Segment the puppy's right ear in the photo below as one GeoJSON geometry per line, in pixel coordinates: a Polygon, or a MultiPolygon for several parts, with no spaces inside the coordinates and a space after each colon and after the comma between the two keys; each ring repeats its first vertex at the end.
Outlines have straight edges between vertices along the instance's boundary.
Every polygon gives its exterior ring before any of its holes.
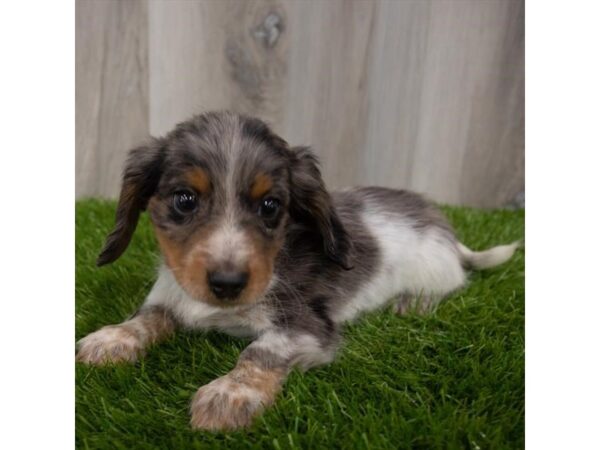
{"type": "Polygon", "coordinates": [[[162,141],[155,139],[149,144],[130,150],[124,171],[122,185],[117,208],[115,226],[112,232],[108,235],[104,247],[97,260],[97,266],[101,266],[115,261],[126,249],[136,228],[141,212],[146,209],[148,201],[155,191],[162,174],[165,155],[165,149],[162,141]]]}

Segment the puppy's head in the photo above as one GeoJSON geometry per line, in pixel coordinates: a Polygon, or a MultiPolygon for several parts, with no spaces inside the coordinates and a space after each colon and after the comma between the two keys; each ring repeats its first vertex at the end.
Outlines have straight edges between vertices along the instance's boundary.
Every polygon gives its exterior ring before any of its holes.
{"type": "Polygon", "coordinates": [[[98,266],[114,261],[124,252],[134,232],[140,213],[147,208],[166,263],[183,289],[193,298],[221,306],[256,302],[263,296],[271,281],[276,256],[284,244],[287,225],[292,222],[302,222],[313,229],[322,241],[323,254],[345,268],[349,266],[350,241],[325,189],[314,155],[306,148],[290,149],[285,141],[276,135],[260,120],[228,113],[208,113],[181,124],[165,137],[131,151],[126,165],[116,216],[116,223],[98,259],[98,266]]]}

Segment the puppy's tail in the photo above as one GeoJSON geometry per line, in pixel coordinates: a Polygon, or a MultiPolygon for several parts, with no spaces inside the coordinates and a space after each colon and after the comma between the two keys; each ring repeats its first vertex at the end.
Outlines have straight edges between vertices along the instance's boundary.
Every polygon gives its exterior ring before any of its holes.
{"type": "Polygon", "coordinates": [[[484,251],[475,252],[458,242],[457,247],[460,254],[463,267],[467,269],[477,270],[490,268],[501,264],[509,260],[513,255],[516,249],[521,246],[521,241],[517,241],[507,245],[497,246],[484,251]]]}

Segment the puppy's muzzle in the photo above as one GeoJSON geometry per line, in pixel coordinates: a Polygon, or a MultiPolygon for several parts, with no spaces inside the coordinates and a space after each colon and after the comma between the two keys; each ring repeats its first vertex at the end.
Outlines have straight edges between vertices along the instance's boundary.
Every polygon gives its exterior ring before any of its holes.
{"type": "Polygon", "coordinates": [[[210,289],[217,298],[222,299],[235,299],[247,285],[249,275],[248,272],[224,271],[214,271],[208,273],[208,280],[210,289]]]}

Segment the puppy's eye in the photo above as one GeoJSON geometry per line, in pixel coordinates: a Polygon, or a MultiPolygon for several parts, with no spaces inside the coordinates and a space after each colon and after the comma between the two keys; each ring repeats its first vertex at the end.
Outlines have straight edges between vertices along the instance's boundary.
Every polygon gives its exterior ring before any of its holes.
{"type": "Polygon", "coordinates": [[[195,211],[197,207],[198,203],[197,195],[191,191],[187,190],[176,191],[173,197],[173,206],[176,211],[181,214],[189,214],[195,211]]]}
{"type": "Polygon", "coordinates": [[[275,218],[280,208],[280,201],[277,199],[271,197],[267,197],[262,200],[260,204],[258,212],[259,216],[266,220],[275,218]]]}

